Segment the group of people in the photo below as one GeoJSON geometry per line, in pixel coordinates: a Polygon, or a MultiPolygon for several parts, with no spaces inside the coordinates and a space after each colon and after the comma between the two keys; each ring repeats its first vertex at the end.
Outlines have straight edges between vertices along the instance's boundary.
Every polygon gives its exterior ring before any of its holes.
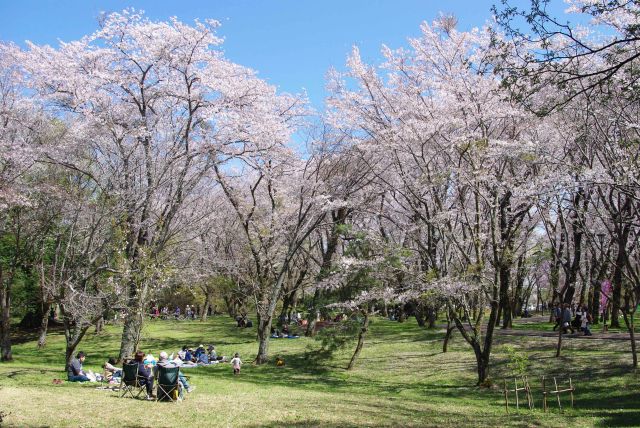
{"type": "Polygon", "coordinates": [[[590,314],[586,305],[580,306],[575,310],[575,318],[572,313],[571,307],[567,302],[564,305],[558,304],[554,307],[553,313],[555,320],[555,324],[553,328],[554,332],[559,326],[564,334],[570,330],[572,334],[575,332],[574,327],[583,332],[585,336],[591,336],[592,334],[589,328],[593,320],[591,314],[590,314]]]}
{"type": "MultiPolygon", "coordinates": [[[[160,309],[157,305],[154,305],[151,310],[150,318],[160,318],[165,320],[170,318],[170,311],[168,306],[166,305],[160,309]]],[[[186,305],[184,315],[184,319],[195,320],[197,313],[195,305],[186,305]]],[[[181,319],[182,312],[180,307],[176,306],[172,314],[175,320],[181,319]]]]}
{"type": "Polygon", "coordinates": [[[299,336],[291,332],[288,325],[284,324],[281,331],[280,330],[275,328],[276,327],[271,327],[271,338],[298,338],[299,336]]]}
{"type": "MultiPolygon", "coordinates": [[[[137,380],[139,385],[145,387],[147,400],[155,400],[156,396],[153,391],[154,387],[154,380],[157,376],[158,367],[172,368],[177,367],[195,367],[220,363],[229,361],[226,356],[218,356],[214,345],[208,345],[207,350],[202,344],[195,349],[185,346],[175,356],[164,351],[160,352],[158,360],[152,355],[138,350],[130,362],[137,363],[137,380]]],[[[68,367],[68,381],[73,382],[92,382],[104,380],[112,384],[120,384],[123,374],[123,369],[116,367],[116,358],[110,358],[103,366],[105,375],[95,375],[91,372],[83,370],[83,365],[86,359],[86,354],[81,350],[71,361],[68,367]]],[[[190,385],[186,377],[180,371],[178,381],[187,394],[194,390],[195,386],[190,385]]],[[[237,352],[230,361],[234,375],[239,374],[242,362],[237,352]]]]}
{"type": "Polygon", "coordinates": [[[248,318],[246,314],[242,314],[244,315],[240,315],[236,316],[236,319],[237,327],[242,328],[252,328],[253,324],[251,320],[249,319],[248,318]]]}

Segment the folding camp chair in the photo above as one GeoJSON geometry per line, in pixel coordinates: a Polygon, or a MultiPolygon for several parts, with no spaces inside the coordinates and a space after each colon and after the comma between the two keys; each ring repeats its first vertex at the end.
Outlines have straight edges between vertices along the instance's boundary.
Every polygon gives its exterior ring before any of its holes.
{"type": "Polygon", "coordinates": [[[122,392],[121,398],[128,394],[133,398],[139,398],[142,393],[146,393],[146,386],[140,383],[138,377],[138,362],[133,361],[123,363],[123,370],[120,388],[122,392]]]}
{"type": "Polygon", "coordinates": [[[157,367],[157,401],[168,401],[175,402],[182,398],[182,394],[181,387],[179,383],[179,367],[167,367],[159,365],[157,367]]]}

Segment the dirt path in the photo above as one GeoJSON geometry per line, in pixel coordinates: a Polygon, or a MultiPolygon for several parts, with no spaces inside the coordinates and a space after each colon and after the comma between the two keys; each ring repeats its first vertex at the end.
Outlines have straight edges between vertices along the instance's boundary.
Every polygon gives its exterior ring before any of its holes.
{"type": "MultiPolygon", "coordinates": [[[[628,332],[608,332],[602,333],[602,325],[591,326],[592,336],[585,336],[584,333],[576,329],[574,334],[564,334],[563,338],[572,338],[590,340],[619,340],[626,341],[630,340],[628,332]]],[[[498,335],[545,337],[558,338],[558,331],[553,331],[528,330],[521,328],[505,330],[498,328],[494,332],[498,335]]],[[[535,323],[548,322],[549,316],[536,316],[532,317],[514,320],[514,325],[522,326],[531,323],[535,323]]],[[[640,338],[636,338],[636,341],[640,341],[640,338]]]]}

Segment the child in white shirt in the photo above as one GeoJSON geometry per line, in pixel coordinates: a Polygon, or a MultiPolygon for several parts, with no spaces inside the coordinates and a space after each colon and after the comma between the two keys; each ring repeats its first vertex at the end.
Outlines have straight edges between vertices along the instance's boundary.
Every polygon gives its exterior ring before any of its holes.
{"type": "Polygon", "coordinates": [[[238,353],[235,353],[234,357],[230,362],[233,368],[233,372],[235,376],[236,375],[240,373],[240,367],[242,364],[242,362],[240,358],[238,353]]]}

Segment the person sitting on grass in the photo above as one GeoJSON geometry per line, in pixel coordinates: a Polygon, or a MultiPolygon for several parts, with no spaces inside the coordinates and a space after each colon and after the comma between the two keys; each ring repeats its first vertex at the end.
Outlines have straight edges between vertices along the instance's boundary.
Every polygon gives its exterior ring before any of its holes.
{"type": "Polygon", "coordinates": [[[122,376],[122,370],[116,367],[115,368],[116,362],[116,358],[110,357],[103,367],[104,369],[104,378],[107,382],[112,383],[119,383],[122,376]]]}
{"type": "Polygon", "coordinates": [[[206,354],[206,352],[203,344],[200,344],[196,349],[194,355],[194,356],[196,360],[199,360],[200,355],[205,354],[206,354]]]}
{"type": "Polygon", "coordinates": [[[222,356],[218,356],[214,345],[210,344],[207,349],[208,349],[208,355],[210,364],[214,364],[218,362],[226,361],[226,357],[222,356]]]}
{"type": "Polygon", "coordinates": [[[84,371],[82,365],[86,358],[86,354],[82,351],[77,353],[76,357],[72,359],[68,367],[68,380],[71,382],[86,382],[91,380],[84,371]]]}
{"type": "MultiPolygon", "coordinates": [[[[168,355],[165,351],[162,351],[159,356],[159,359],[156,366],[161,366],[167,368],[180,367],[173,362],[169,360],[168,355]]],[[[195,386],[191,387],[186,378],[181,371],[179,374],[179,379],[178,379],[182,386],[188,393],[192,392],[195,388],[195,386]]],[[[157,373],[157,368],[155,372],[157,373]]]]}
{"type": "Polygon", "coordinates": [[[240,368],[242,364],[242,362],[240,358],[238,353],[235,353],[234,357],[230,362],[233,368],[233,372],[235,376],[240,374],[240,368]]]}
{"type": "Polygon", "coordinates": [[[149,365],[145,365],[144,360],[145,354],[141,351],[137,351],[134,356],[134,360],[138,365],[138,377],[137,379],[139,384],[146,387],[147,396],[147,400],[152,400],[156,398],[153,395],[153,386],[154,380],[150,368],[153,366],[149,365]]]}
{"type": "Polygon", "coordinates": [[[183,360],[186,362],[195,362],[194,353],[193,349],[192,348],[188,348],[185,353],[185,357],[183,360]]]}

